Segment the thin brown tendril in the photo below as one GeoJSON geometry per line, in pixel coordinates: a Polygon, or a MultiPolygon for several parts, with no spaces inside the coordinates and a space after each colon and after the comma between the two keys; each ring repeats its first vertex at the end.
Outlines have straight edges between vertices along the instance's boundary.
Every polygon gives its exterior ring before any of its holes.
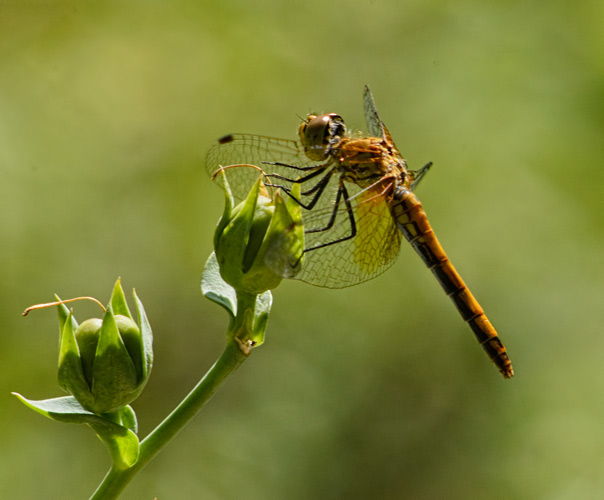
{"type": "Polygon", "coordinates": [[[106,310],[102,303],[96,299],[92,297],[87,297],[79,297],[58,301],[47,303],[38,304],[28,307],[21,315],[26,316],[30,311],[45,308],[63,304],[79,300],[90,300],[97,303],[105,312],[106,310]]]}

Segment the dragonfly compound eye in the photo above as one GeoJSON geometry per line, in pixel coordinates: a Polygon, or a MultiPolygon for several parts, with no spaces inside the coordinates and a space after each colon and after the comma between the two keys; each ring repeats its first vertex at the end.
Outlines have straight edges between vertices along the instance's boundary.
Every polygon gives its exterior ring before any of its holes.
{"type": "Polygon", "coordinates": [[[323,161],[328,157],[331,150],[345,132],[345,128],[343,120],[340,116],[334,113],[319,115],[310,114],[302,123],[299,130],[300,140],[304,147],[305,153],[310,160],[323,161]]]}

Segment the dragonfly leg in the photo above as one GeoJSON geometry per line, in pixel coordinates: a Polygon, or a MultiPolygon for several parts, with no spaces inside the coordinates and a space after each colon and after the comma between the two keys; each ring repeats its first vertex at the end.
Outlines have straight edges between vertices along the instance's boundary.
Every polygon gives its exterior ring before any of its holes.
{"type": "MultiPolygon", "coordinates": [[[[296,179],[289,178],[280,174],[265,174],[266,177],[271,178],[282,180],[286,181],[290,183],[302,184],[315,177],[325,172],[327,165],[322,165],[314,168],[317,168],[317,170],[309,174],[296,179]]],[[[321,184],[323,179],[310,189],[302,193],[303,197],[304,196],[311,194],[317,190],[321,184]]],[[[285,186],[274,184],[273,187],[280,187],[284,189],[290,189],[285,186]]]]}
{"type": "Polygon", "coordinates": [[[334,224],[337,216],[339,205],[343,197],[346,207],[346,211],[348,214],[350,225],[350,234],[340,238],[313,246],[304,250],[304,253],[326,247],[335,244],[354,238],[357,233],[356,223],[354,217],[354,215],[346,187],[343,183],[341,183],[337,193],[333,211],[329,221],[325,227],[312,229],[304,231],[307,233],[316,233],[330,230],[334,224]]]}
{"type": "MultiPolygon", "coordinates": [[[[321,167],[327,166],[325,165],[314,165],[302,167],[294,165],[284,163],[280,162],[269,162],[263,161],[262,164],[279,166],[284,167],[290,168],[294,170],[303,171],[311,171],[321,167]]],[[[292,182],[294,182],[293,179],[292,182]]]]}
{"type": "MultiPolygon", "coordinates": [[[[308,174],[298,178],[294,179],[278,174],[270,173],[265,175],[269,178],[273,178],[286,181],[291,183],[295,183],[302,184],[315,177],[325,172],[327,165],[320,165],[312,168],[316,170],[308,174]]],[[[310,191],[307,191],[307,193],[311,193],[317,187],[313,187],[310,191]]]]}
{"type": "MultiPolygon", "coordinates": [[[[315,206],[323,192],[327,186],[333,173],[333,170],[327,173],[321,180],[310,189],[302,193],[302,196],[306,196],[314,193],[314,195],[310,202],[305,204],[302,201],[291,194],[291,188],[278,184],[267,184],[268,186],[280,188],[297,203],[303,208],[310,211],[315,206]]],[[[290,182],[301,183],[314,177],[320,173],[324,173],[325,169],[313,173],[299,179],[294,180],[286,178],[277,174],[268,174],[267,177],[272,177],[290,182]]]]}

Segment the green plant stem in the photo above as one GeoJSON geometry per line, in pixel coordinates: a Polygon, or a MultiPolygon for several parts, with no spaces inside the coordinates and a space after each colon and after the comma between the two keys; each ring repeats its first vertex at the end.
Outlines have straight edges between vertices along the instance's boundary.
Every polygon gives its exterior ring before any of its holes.
{"type": "Polygon", "coordinates": [[[143,468],[158,452],[165,445],[181,430],[213,395],[216,390],[229,375],[234,372],[249,355],[249,351],[245,352],[237,338],[230,337],[225,350],[217,361],[195,387],[169,416],[141,442],[139,459],[132,467],[125,469],[120,469],[112,467],[90,500],[107,500],[117,498],[137,472],[143,468]]]}

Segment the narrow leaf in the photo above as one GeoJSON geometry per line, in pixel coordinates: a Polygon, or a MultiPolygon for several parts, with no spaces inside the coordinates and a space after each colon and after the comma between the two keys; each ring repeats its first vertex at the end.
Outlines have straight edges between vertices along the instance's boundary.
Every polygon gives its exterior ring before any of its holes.
{"type": "MultiPolygon", "coordinates": [[[[132,466],[138,458],[139,452],[139,443],[138,438],[134,432],[128,428],[89,411],[83,408],[74,397],[70,396],[36,401],[28,399],[17,393],[12,393],[17,397],[27,406],[37,412],[53,420],[66,423],[86,424],[93,428],[98,437],[107,445],[115,466],[122,469],[132,466]]],[[[123,420],[129,420],[128,426],[132,425],[132,414],[123,420]]]]}

